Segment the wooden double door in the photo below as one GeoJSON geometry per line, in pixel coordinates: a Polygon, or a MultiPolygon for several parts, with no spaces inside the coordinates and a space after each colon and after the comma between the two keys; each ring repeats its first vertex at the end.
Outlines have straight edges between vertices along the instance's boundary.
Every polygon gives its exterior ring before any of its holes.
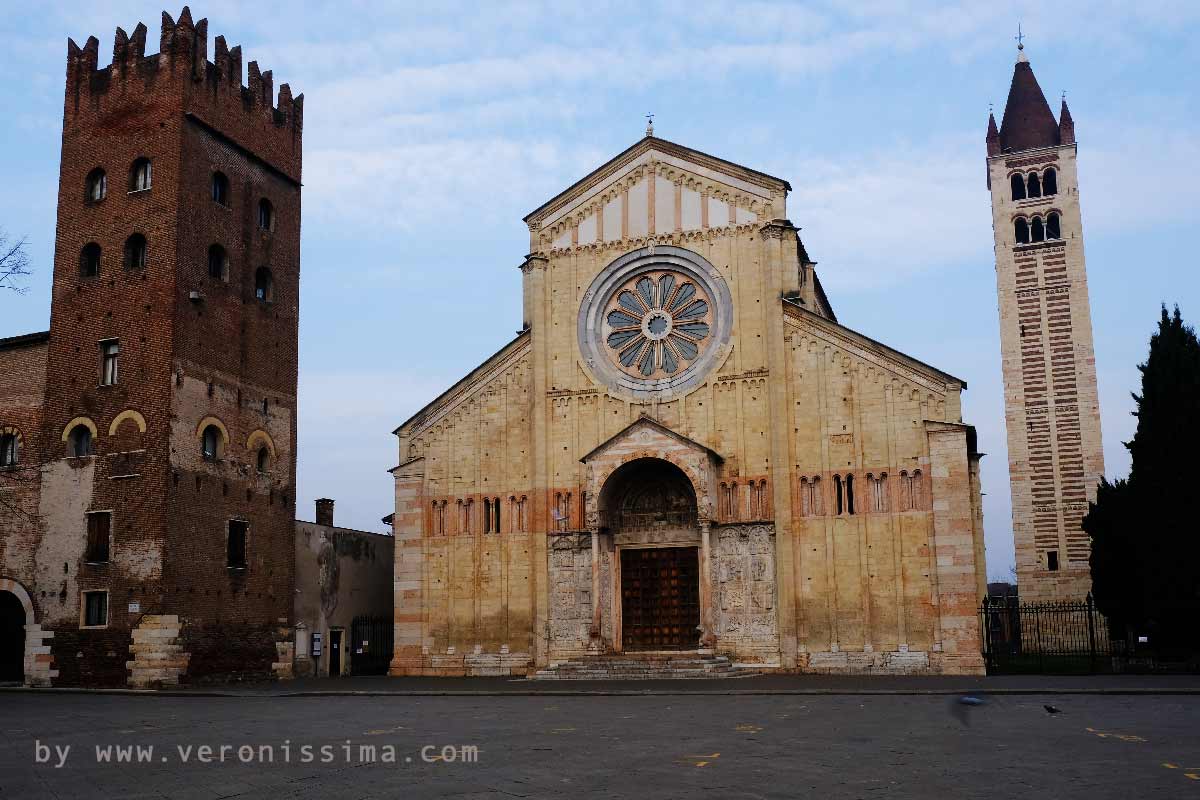
{"type": "Polygon", "coordinates": [[[653,650],[696,649],[699,645],[700,604],[699,599],[699,557],[697,547],[661,547],[663,548],[621,548],[622,640],[624,650],[653,650]]]}

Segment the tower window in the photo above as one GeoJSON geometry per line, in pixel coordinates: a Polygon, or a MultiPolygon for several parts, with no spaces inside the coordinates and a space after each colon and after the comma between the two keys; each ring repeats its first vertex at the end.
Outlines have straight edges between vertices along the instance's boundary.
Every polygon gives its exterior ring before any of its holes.
{"type": "Polygon", "coordinates": [[[86,180],[85,198],[87,202],[95,203],[104,200],[107,193],[106,174],[104,170],[100,168],[96,168],[89,173],[86,180]]]}
{"type": "Polygon", "coordinates": [[[99,276],[101,263],[101,248],[97,243],[93,242],[88,244],[82,249],[80,259],[80,276],[83,278],[95,278],[99,276]]]}
{"type": "Polygon", "coordinates": [[[1053,168],[1048,168],[1043,172],[1042,187],[1043,196],[1049,196],[1057,194],[1057,181],[1056,170],[1053,168]]]}
{"type": "Polygon", "coordinates": [[[844,484],[846,496],[846,513],[851,515],[855,514],[854,496],[853,479],[853,475],[846,475],[844,484]]]}
{"type": "Polygon", "coordinates": [[[212,244],[208,250],[208,273],[209,277],[219,280],[228,281],[228,257],[224,248],[218,244],[212,244]]]}
{"type": "Polygon", "coordinates": [[[148,190],[152,187],[152,168],[151,161],[145,157],[135,160],[132,166],[130,176],[130,192],[136,192],[148,190]]]}
{"type": "Polygon", "coordinates": [[[241,520],[230,520],[228,524],[227,549],[227,567],[234,569],[245,569],[247,565],[247,544],[248,522],[241,520]]]}
{"type": "Polygon", "coordinates": [[[105,386],[116,385],[119,381],[119,355],[120,351],[119,340],[112,339],[99,342],[101,356],[100,385],[105,386]]]}
{"type": "Polygon", "coordinates": [[[255,299],[264,302],[271,302],[273,299],[273,280],[271,272],[267,267],[261,267],[255,271],[255,299]]]}
{"type": "Polygon", "coordinates": [[[1059,571],[1059,555],[1057,551],[1051,550],[1052,551],[1047,551],[1046,555],[1047,571],[1059,571]]]}
{"type": "Polygon", "coordinates": [[[259,473],[266,473],[269,466],[269,450],[265,447],[261,447],[258,451],[256,461],[256,468],[259,473]]]}
{"type": "Polygon", "coordinates": [[[83,627],[106,627],[108,623],[108,591],[90,591],[83,593],[83,627]]]}
{"type": "Polygon", "coordinates": [[[92,435],[89,427],[81,423],[75,426],[68,435],[69,456],[73,457],[84,457],[92,455],[92,435]]]}
{"type": "Polygon", "coordinates": [[[126,240],[125,247],[125,257],[124,262],[126,270],[141,270],[145,268],[147,263],[147,240],[141,233],[135,233],[126,240]]]}
{"type": "Polygon", "coordinates": [[[1031,224],[1031,238],[1032,242],[1041,242],[1045,240],[1045,231],[1042,219],[1039,217],[1034,217],[1031,224]]]}
{"type": "Polygon", "coordinates": [[[202,455],[205,460],[214,461],[219,457],[220,453],[221,434],[219,428],[215,425],[210,424],[204,429],[201,440],[202,448],[202,455]]]}
{"type": "Polygon", "coordinates": [[[1015,240],[1017,244],[1026,244],[1030,242],[1030,234],[1028,222],[1023,218],[1018,218],[1014,223],[1015,240]]]}
{"type": "Polygon", "coordinates": [[[20,451],[19,453],[20,445],[17,435],[13,433],[4,433],[0,435],[0,467],[9,467],[17,465],[19,462],[20,451]]]}
{"type": "Polygon", "coordinates": [[[1048,240],[1053,240],[1062,239],[1061,234],[1060,219],[1058,213],[1049,213],[1046,218],[1046,228],[1045,235],[1048,240]]]}
{"type": "Polygon", "coordinates": [[[272,204],[266,198],[262,198],[259,203],[258,208],[258,228],[264,231],[273,231],[275,222],[275,217],[272,204]]]}
{"type": "Polygon", "coordinates": [[[1013,174],[1010,179],[1013,201],[1021,200],[1026,198],[1026,194],[1024,178],[1021,174],[1013,174]]]}
{"type": "Polygon", "coordinates": [[[87,513],[87,546],[84,560],[90,563],[107,563],[110,559],[111,524],[112,516],[110,511],[87,513]]]}
{"type": "Polygon", "coordinates": [[[227,177],[222,172],[218,171],[213,173],[212,178],[212,200],[220,205],[225,206],[229,206],[229,182],[227,177]]]}
{"type": "Polygon", "coordinates": [[[1029,174],[1028,179],[1028,185],[1027,194],[1029,198],[1037,198],[1042,196],[1040,179],[1038,173],[1034,172],[1029,174]]]}

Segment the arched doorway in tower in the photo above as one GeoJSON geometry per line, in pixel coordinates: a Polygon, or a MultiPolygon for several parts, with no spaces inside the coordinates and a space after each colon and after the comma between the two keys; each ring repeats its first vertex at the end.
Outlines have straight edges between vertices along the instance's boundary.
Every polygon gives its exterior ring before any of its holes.
{"type": "Polygon", "coordinates": [[[700,561],[696,495],[690,479],[680,468],[663,459],[641,458],[622,465],[607,480],[598,499],[602,524],[613,536],[619,568],[620,639],[623,650],[670,650],[697,649],[700,639],[700,561]]]}
{"type": "Polygon", "coordinates": [[[26,617],[24,606],[16,595],[7,591],[0,591],[0,682],[21,682],[24,678],[25,633],[26,617]]]}

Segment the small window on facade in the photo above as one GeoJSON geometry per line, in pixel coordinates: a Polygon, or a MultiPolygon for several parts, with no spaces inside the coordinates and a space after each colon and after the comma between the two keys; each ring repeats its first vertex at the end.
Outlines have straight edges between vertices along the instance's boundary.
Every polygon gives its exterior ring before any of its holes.
{"type": "Polygon", "coordinates": [[[493,533],[501,533],[501,518],[500,497],[493,498],[493,507],[492,511],[493,515],[493,533]]]}
{"type": "Polygon", "coordinates": [[[92,436],[91,431],[85,424],[79,424],[74,427],[68,435],[69,455],[73,457],[84,457],[92,455],[92,436]]]}
{"type": "Polygon", "coordinates": [[[871,496],[870,511],[877,513],[887,512],[889,508],[888,477],[886,472],[877,477],[868,475],[868,481],[871,492],[871,496]]]}
{"type": "Polygon", "coordinates": [[[118,339],[101,341],[99,345],[101,356],[100,385],[105,386],[116,385],[119,381],[119,358],[120,348],[118,339]]]}
{"type": "Polygon", "coordinates": [[[1031,224],[1031,242],[1041,242],[1045,240],[1045,230],[1041,217],[1034,217],[1031,224]]]}
{"type": "Polygon", "coordinates": [[[1011,178],[1012,199],[1015,201],[1025,199],[1026,195],[1024,177],[1020,174],[1013,174],[1011,178]]]}
{"type": "Polygon", "coordinates": [[[88,174],[86,181],[86,200],[93,203],[101,201],[105,199],[107,193],[106,174],[103,169],[97,168],[88,174]]]}
{"type": "Polygon", "coordinates": [[[209,277],[219,280],[228,280],[228,258],[225,250],[220,244],[212,244],[208,250],[208,273],[209,277]]]}
{"type": "Polygon", "coordinates": [[[846,512],[851,515],[855,514],[854,488],[852,475],[847,475],[845,478],[846,508],[846,512]]]}
{"type": "Polygon", "coordinates": [[[899,493],[899,511],[908,511],[913,509],[913,499],[911,478],[906,471],[901,471],[899,479],[900,480],[899,493]]]}
{"type": "Polygon", "coordinates": [[[17,435],[13,433],[0,434],[0,467],[5,467],[14,466],[19,463],[19,441],[17,435]]]}
{"type": "Polygon", "coordinates": [[[135,192],[149,190],[152,185],[152,170],[151,161],[146,158],[139,158],[133,163],[130,178],[130,191],[135,192]]]}
{"type": "Polygon", "coordinates": [[[1029,198],[1037,198],[1042,196],[1040,180],[1038,173],[1030,173],[1028,177],[1028,184],[1027,194],[1029,198]]]}
{"type": "Polygon", "coordinates": [[[1049,196],[1057,194],[1057,181],[1056,170],[1053,168],[1047,168],[1043,174],[1042,191],[1044,196],[1049,196]]]}
{"type": "Polygon", "coordinates": [[[227,568],[243,569],[247,568],[247,543],[248,523],[243,520],[230,520],[228,524],[227,553],[227,568]]]}
{"type": "Polygon", "coordinates": [[[126,240],[124,261],[126,270],[141,270],[146,267],[148,247],[146,237],[136,232],[126,240]]]}
{"type": "Polygon", "coordinates": [[[836,506],[835,514],[840,515],[844,512],[844,485],[840,476],[833,475],[836,506]]]}
{"type": "Polygon", "coordinates": [[[269,450],[265,447],[261,447],[258,451],[256,458],[256,468],[259,473],[265,473],[268,471],[269,463],[269,450]]]}
{"type": "Polygon", "coordinates": [[[491,498],[484,498],[483,502],[484,518],[484,533],[488,534],[492,533],[492,503],[491,498]]]}
{"type": "Polygon", "coordinates": [[[1061,238],[1061,231],[1059,214],[1051,213],[1046,216],[1046,228],[1045,235],[1048,240],[1056,240],[1061,238]]]}
{"type": "Polygon", "coordinates": [[[220,454],[220,450],[221,434],[219,428],[215,425],[208,425],[204,430],[202,434],[202,456],[207,460],[216,460],[220,454]]]}
{"type": "Polygon", "coordinates": [[[1052,550],[1047,552],[1046,556],[1047,558],[1047,569],[1050,571],[1059,571],[1059,555],[1057,551],[1052,550]]]}
{"type": "Polygon", "coordinates": [[[87,547],[85,555],[85,560],[90,563],[107,563],[110,559],[111,522],[112,518],[111,512],[104,511],[87,513],[87,547]]]}
{"type": "Polygon", "coordinates": [[[81,252],[80,263],[80,275],[84,278],[94,278],[99,276],[101,264],[101,249],[99,245],[93,242],[86,245],[81,252]]]}
{"type": "Polygon", "coordinates": [[[467,499],[463,505],[463,515],[461,533],[471,533],[473,512],[473,499],[467,499]]]}
{"type": "Polygon", "coordinates": [[[271,302],[273,298],[273,280],[271,272],[267,267],[260,267],[255,273],[255,299],[262,302],[271,302]]]}
{"type": "Polygon", "coordinates": [[[227,177],[221,172],[218,171],[213,173],[212,180],[212,200],[220,205],[225,206],[229,206],[229,182],[227,177]]]}
{"type": "Polygon", "coordinates": [[[108,623],[108,593],[104,591],[91,591],[83,593],[84,619],[82,624],[86,627],[105,627],[108,623]]]}
{"type": "Polygon", "coordinates": [[[1029,226],[1027,221],[1023,218],[1018,218],[1014,224],[1015,240],[1017,244],[1026,244],[1030,242],[1029,226]]]}
{"type": "Polygon", "coordinates": [[[265,198],[260,200],[258,208],[258,228],[265,231],[273,231],[275,222],[275,217],[272,204],[265,198]]]}

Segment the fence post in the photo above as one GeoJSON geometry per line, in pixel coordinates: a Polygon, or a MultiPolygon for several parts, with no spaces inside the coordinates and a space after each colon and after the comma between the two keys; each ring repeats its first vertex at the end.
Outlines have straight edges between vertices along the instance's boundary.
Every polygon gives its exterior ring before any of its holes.
{"type": "Polygon", "coordinates": [[[1088,626],[1090,662],[1090,672],[1096,673],[1096,648],[1094,624],[1094,601],[1091,593],[1089,592],[1086,599],[1087,601],[1088,626]]]}

